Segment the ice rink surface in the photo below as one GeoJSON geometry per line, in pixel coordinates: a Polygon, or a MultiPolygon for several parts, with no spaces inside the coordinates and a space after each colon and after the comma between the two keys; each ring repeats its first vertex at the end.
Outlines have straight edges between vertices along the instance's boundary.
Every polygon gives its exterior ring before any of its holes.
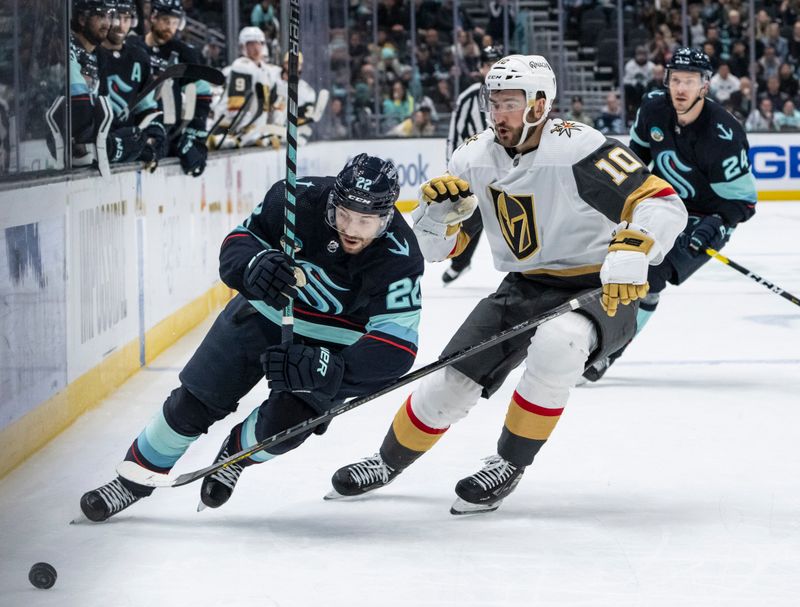
{"type": "MultiPolygon", "coordinates": [[[[557,428],[515,492],[495,513],[470,518],[449,515],[456,480],[477,470],[495,445],[519,370],[490,401],[483,401],[427,454],[388,487],[360,501],[322,501],[336,468],[376,451],[395,411],[407,393],[404,388],[338,418],[323,437],[312,437],[300,449],[244,473],[231,501],[223,509],[196,512],[200,484],[161,490],[106,523],[71,525],[82,493],[111,479],[129,444],[177,383],[177,374],[211,324],[208,320],[0,482],[0,606],[106,607],[251,605],[292,607],[577,605],[582,606],[795,606],[800,604],[800,309],[713,259],[685,286],[667,289],[650,324],[600,384],[576,388],[557,428]],[[37,560],[53,563],[60,577],[52,590],[35,590],[27,581],[28,568],[37,560]]],[[[791,292],[800,294],[800,203],[766,203],[751,222],[739,227],[724,254],[791,292]]],[[[429,266],[423,284],[420,364],[431,362],[469,310],[499,282],[484,241],[471,271],[445,290],[439,280],[445,265],[429,266]]],[[[210,464],[230,427],[264,399],[266,385],[261,383],[241,404],[240,410],[195,443],[175,470],[183,472],[210,464]]]]}

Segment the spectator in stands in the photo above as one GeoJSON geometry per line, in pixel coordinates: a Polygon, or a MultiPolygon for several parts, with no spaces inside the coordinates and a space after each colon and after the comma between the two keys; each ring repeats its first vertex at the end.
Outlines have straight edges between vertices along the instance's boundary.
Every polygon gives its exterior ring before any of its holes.
{"type": "Polygon", "coordinates": [[[703,0],[701,11],[701,17],[706,25],[710,25],[719,23],[721,15],[721,11],[719,3],[715,0],[703,0]]]}
{"type": "Polygon", "coordinates": [[[725,60],[729,59],[731,54],[734,43],[738,40],[743,40],[746,34],[746,31],[741,18],[741,13],[735,9],[731,9],[727,15],[727,21],[720,29],[720,40],[723,46],[721,55],[725,60]]]}
{"type": "Polygon", "coordinates": [[[457,65],[462,74],[466,74],[473,80],[479,77],[478,66],[480,58],[480,50],[477,44],[467,32],[462,29],[458,29],[456,33],[456,41],[452,48],[457,65]]]}
{"type": "Polygon", "coordinates": [[[630,110],[634,111],[638,107],[647,84],[653,78],[654,63],[648,59],[647,47],[643,46],[636,47],[634,57],[626,62],[624,68],[624,76],[623,80],[625,88],[626,101],[630,110]]]}
{"type": "Polygon", "coordinates": [[[417,70],[419,79],[423,89],[428,90],[435,88],[437,80],[436,76],[437,68],[436,63],[432,60],[430,50],[425,43],[417,45],[416,52],[417,70]]]}
{"type": "Polygon", "coordinates": [[[645,88],[645,94],[646,94],[654,90],[665,90],[666,88],[664,85],[665,67],[661,64],[654,64],[652,79],[647,84],[645,88]]]}
{"type": "Polygon", "coordinates": [[[776,131],[777,127],[774,121],[774,116],[772,102],[768,97],[764,97],[759,102],[759,106],[750,113],[745,124],[745,128],[748,132],[765,131],[776,131]]]}
{"type": "Polygon", "coordinates": [[[340,97],[336,96],[332,98],[330,108],[330,114],[323,123],[323,129],[322,136],[326,139],[342,139],[347,138],[349,134],[345,112],[345,107],[344,100],[340,97]]]}
{"type": "Polygon", "coordinates": [[[398,59],[396,49],[392,44],[387,44],[380,49],[380,59],[377,65],[377,73],[379,82],[390,85],[399,79],[403,66],[398,59]]]}
{"type": "Polygon", "coordinates": [[[752,100],[752,82],[748,76],[742,76],[740,79],[740,84],[739,91],[732,92],[728,100],[733,114],[742,124],[744,124],[754,108],[752,100]]]}
{"type": "Polygon", "coordinates": [[[600,115],[595,121],[594,127],[604,134],[619,134],[625,131],[621,116],[620,102],[618,94],[614,92],[609,92],[606,97],[606,105],[600,115]]]}
{"type": "Polygon", "coordinates": [[[648,46],[649,59],[654,63],[664,65],[669,57],[671,57],[672,50],[668,42],[665,38],[664,33],[660,30],[656,30],[653,35],[653,37],[648,46]]]}
{"type": "Polygon", "coordinates": [[[733,44],[730,56],[727,62],[729,66],[731,73],[738,78],[749,75],[749,65],[750,63],[747,50],[747,46],[743,40],[736,40],[733,44]]]}
{"type": "Polygon", "coordinates": [[[777,75],[782,61],[778,58],[775,47],[770,46],[766,46],[762,57],[757,61],[763,70],[762,78],[767,79],[770,77],[777,75]]]}
{"type": "Polygon", "coordinates": [[[791,99],[787,99],[783,104],[781,112],[776,112],[774,118],[775,125],[777,126],[779,131],[800,131],[800,111],[797,110],[794,103],[791,99]]]}
{"type": "Polygon", "coordinates": [[[595,124],[591,117],[585,110],[582,97],[578,95],[572,96],[570,110],[565,115],[565,120],[579,122],[589,125],[595,124]]]}
{"type": "Polygon", "coordinates": [[[717,53],[716,48],[713,43],[707,41],[703,46],[703,51],[709,58],[710,63],[714,71],[716,72],[718,68],[720,63],[720,59],[717,53]]]}
{"type": "Polygon", "coordinates": [[[775,50],[776,57],[781,61],[786,61],[788,52],[788,40],[780,34],[780,23],[777,21],[773,21],[768,26],[766,38],[762,40],[766,47],[772,46],[775,50]]]}
{"type": "Polygon", "coordinates": [[[755,38],[762,42],[768,35],[768,27],[772,20],[768,12],[762,8],[756,13],[755,38]]]}
{"type": "Polygon", "coordinates": [[[798,19],[800,8],[796,0],[791,1],[789,0],[782,0],[777,13],[777,18],[782,24],[787,26],[795,23],[798,19]]]}
{"type": "Polygon", "coordinates": [[[705,26],[700,15],[700,4],[693,3],[688,6],[688,36],[692,47],[699,47],[706,41],[705,26]]]}
{"type": "Polygon", "coordinates": [[[721,58],[723,49],[723,45],[720,39],[719,30],[716,26],[709,26],[707,30],[707,36],[704,45],[711,44],[714,48],[714,54],[721,62],[721,58]]]}
{"type": "Polygon", "coordinates": [[[274,0],[259,0],[252,9],[250,19],[251,25],[259,28],[263,30],[267,23],[273,22],[277,17],[276,10],[274,6],[274,0]]]}
{"type": "Polygon", "coordinates": [[[766,90],[759,95],[759,99],[766,97],[770,99],[773,108],[782,108],[783,104],[789,97],[788,95],[780,90],[780,82],[779,77],[776,75],[768,78],[767,81],[766,90]]]}
{"type": "Polygon", "coordinates": [[[504,28],[505,12],[508,11],[508,29],[509,37],[513,36],[515,26],[516,12],[514,4],[508,0],[490,0],[488,4],[488,12],[489,18],[486,31],[493,39],[499,41],[505,45],[504,36],[504,28]]]}
{"type": "Polygon", "coordinates": [[[712,97],[721,103],[725,103],[733,92],[739,90],[740,84],[740,79],[730,73],[729,65],[725,62],[721,62],[718,71],[710,80],[710,85],[709,89],[712,97]]]}
{"type": "Polygon", "coordinates": [[[383,130],[387,130],[395,126],[407,118],[413,113],[415,105],[414,98],[408,93],[406,84],[400,80],[396,80],[392,85],[391,93],[391,97],[384,99],[382,108],[383,126],[383,130]]]}
{"type": "Polygon", "coordinates": [[[409,10],[404,4],[402,0],[382,0],[378,7],[378,27],[390,30],[397,26],[404,32],[408,29],[409,19],[409,10]]]}
{"type": "Polygon", "coordinates": [[[792,27],[792,35],[788,42],[788,53],[789,60],[796,64],[800,59],[800,20],[796,20],[792,27]]]}
{"type": "Polygon", "coordinates": [[[794,74],[793,66],[788,63],[783,63],[779,70],[779,86],[780,90],[791,98],[795,98],[798,93],[798,80],[794,74]]]}
{"type": "Polygon", "coordinates": [[[437,112],[447,114],[451,113],[454,107],[455,101],[453,97],[453,93],[450,79],[443,78],[436,80],[436,88],[433,92],[431,97],[434,103],[434,106],[437,112]]]}
{"type": "Polygon", "coordinates": [[[430,106],[426,104],[420,106],[413,112],[412,116],[404,120],[389,131],[387,135],[402,137],[432,137],[435,133],[435,127],[430,106]]]}

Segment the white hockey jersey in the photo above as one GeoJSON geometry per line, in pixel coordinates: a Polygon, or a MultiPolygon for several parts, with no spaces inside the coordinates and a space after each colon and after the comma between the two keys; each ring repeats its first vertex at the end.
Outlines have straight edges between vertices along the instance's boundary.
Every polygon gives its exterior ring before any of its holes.
{"type": "Polygon", "coordinates": [[[253,93],[249,107],[244,110],[245,114],[238,123],[241,125],[248,124],[258,113],[257,103],[262,103],[261,115],[256,120],[257,124],[266,123],[270,92],[275,83],[273,67],[264,62],[256,63],[247,57],[242,56],[238,58],[229,66],[223,69],[226,79],[226,87],[222,96],[214,106],[215,119],[220,117],[224,113],[228,123],[232,121],[245,102],[249,93],[253,93]]]}
{"type": "MultiPolygon", "coordinates": [[[[272,117],[269,123],[283,127],[286,125],[287,117],[288,87],[288,82],[280,77],[282,72],[281,67],[276,66],[271,98],[272,110],[272,117]]],[[[298,82],[298,124],[302,125],[306,122],[302,119],[306,112],[310,112],[316,103],[317,95],[315,90],[306,80],[300,79],[298,82]]]]}
{"type": "MultiPolygon", "coordinates": [[[[449,162],[448,172],[468,181],[477,199],[496,268],[501,271],[569,278],[598,273],[607,253],[612,231],[620,221],[629,221],[648,230],[655,239],[660,251],[650,262],[655,265],[660,262],[686,224],[687,213],[681,200],[667,182],[652,175],[639,159],[623,144],[582,123],[558,120],[547,120],[538,149],[514,155],[495,141],[494,131],[490,128],[464,142],[454,153],[449,162]]],[[[425,257],[432,262],[459,254],[470,240],[466,233],[460,232],[437,242],[428,235],[417,233],[425,257]]]]}

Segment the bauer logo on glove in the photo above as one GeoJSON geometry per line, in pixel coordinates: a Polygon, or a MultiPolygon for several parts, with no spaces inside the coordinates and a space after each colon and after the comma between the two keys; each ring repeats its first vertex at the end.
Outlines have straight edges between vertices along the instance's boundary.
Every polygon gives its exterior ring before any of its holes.
{"type": "Polygon", "coordinates": [[[645,296],[650,288],[647,278],[650,261],[659,249],[657,243],[647,231],[637,225],[624,222],[618,225],[612,234],[609,251],[600,270],[600,276],[603,287],[601,305],[610,317],[615,316],[619,305],[627,305],[645,296]]]}

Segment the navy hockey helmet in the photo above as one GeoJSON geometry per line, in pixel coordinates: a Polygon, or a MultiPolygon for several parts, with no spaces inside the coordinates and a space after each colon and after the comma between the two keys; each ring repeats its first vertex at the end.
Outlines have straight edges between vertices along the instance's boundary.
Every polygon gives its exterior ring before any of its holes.
{"type": "Polygon", "coordinates": [[[135,28],[138,24],[138,15],[134,0],[110,0],[114,6],[114,9],[117,15],[124,14],[130,15],[132,20],[131,24],[131,28],[135,28]]]}
{"type": "Polygon", "coordinates": [[[695,72],[700,73],[704,80],[709,80],[714,71],[710,60],[707,54],[698,49],[687,47],[682,47],[675,50],[671,58],[666,65],[664,84],[668,85],[670,70],[695,72]]]}
{"type": "Polygon", "coordinates": [[[186,14],[181,0],[151,0],[151,17],[162,15],[178,17],[180,20],[178,27],[179,32],[183,30],[186,24],[186,14]]]}
{"type": "Polygon", "coordinates": [[[400,191],[397,168],[392,161],[362,153],[351,159],[337,176],[328,199],[327,210],[327,223],[338,231],[336,220],[336,209],[341,208],[368,215],[378,215],[381,219],[380,228],[375,235],[376,238],[384,233],[394,214],[394,206],[400,191]]]}

